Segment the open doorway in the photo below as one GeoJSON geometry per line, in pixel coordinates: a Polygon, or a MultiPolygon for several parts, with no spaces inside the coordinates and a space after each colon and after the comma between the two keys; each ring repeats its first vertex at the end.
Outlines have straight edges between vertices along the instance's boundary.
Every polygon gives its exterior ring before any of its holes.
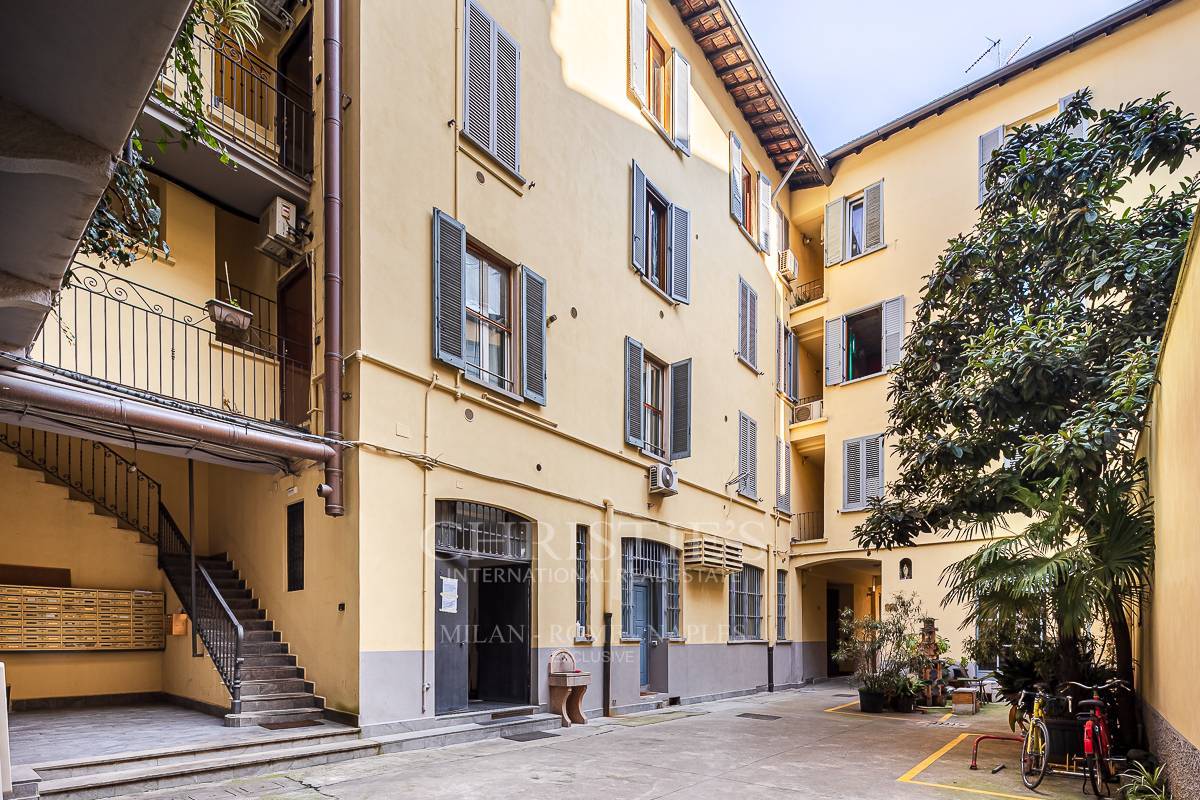
{"type": "Polygon", "coordinates": [[[299,427],[305,426],[309,423],[312,350],[312,296],[311,273],[308,264],[304,262],[292,269],[280,282],[278,288],[278,324],[279,328],[277,346],[281,367],[279,371],[280,417],[286,424],[299,427]]]}
{"type": "Polygon", "coordinates": [[[312,106],[312,14],[304,17],[281,50],[278,59],[277,75],[279,99],[276,112],[279,135],[279,157],[281,166],[298,175],[310,175],[312,170],[313,117],[309,110],[312,106]]]}
{"type": "Polygon", "coordinates": [[[531,696],[531,629],[532,583],[530,557],[531,521],[505,510],[473,502],[438,500],[436,506],[435,629],[435,714],[446,714],[528,704],[531,696]]]}
{"type": "Polygon", "coordinates": [[[834,657],[841,643],[841,630],[840,621],[844,609],[848,608],[853,609],[853,586],[829,583],[826,588],[826,612],[827,616],[826,629],[827,675],[831,677],[849,674],[834,657]]]}

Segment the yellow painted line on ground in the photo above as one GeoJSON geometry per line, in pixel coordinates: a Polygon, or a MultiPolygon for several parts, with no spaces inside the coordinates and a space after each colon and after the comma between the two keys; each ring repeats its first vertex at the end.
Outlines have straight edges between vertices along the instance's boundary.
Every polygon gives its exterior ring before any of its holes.
{"type": "Polygon", "coordinates": [[[898,778],[897,781],[917,785],[997,798],[1002,798],[1006,800],[1029,800],[1029,795],[1015,795],[996,791],[957,786],[932,782],[916,780],[917,776],[927,769],[970,736],[978,736],[983,734],[974,734],[962,733],[898,778]]]}
{"type": "Polygon", "coordinates": [[[847,703],[823,710],[828,713],[838,711],[845,708],[858,705],[859,701],[855,700],[847,703]]]}
{"type": "Polygon", "coordinates": [[[944,722],[948,720],[953,716],[953,712],[947,713],[938,720],[938,722],[944,722]]]}

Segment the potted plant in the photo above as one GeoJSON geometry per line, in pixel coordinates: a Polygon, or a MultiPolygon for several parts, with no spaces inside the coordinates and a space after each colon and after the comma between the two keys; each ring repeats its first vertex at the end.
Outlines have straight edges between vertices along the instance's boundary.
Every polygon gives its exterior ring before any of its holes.
{"type": "Polygon", "coordinates": [[[915,674],[910,672],[899,675],[896,680],[894,691],[893,706],[896,711],[902,713],[910,713],[914,711],[916,699],[926,684],[915,674]]]}
{"type": "Polygon", "coordinates": [[[225,268],[226,280],[225,284],[228,292],[227,300],[223,301],[217,298],[210,299],[205,303],[205,308],[216,329],[216,337],[219,341],[237,343],[244,341],[254,315],[249,311],[242,308],[236,299],[232,295],[232,285],[229,281],[228,266],[226,262],[225,268]]]}
{"type": "Polygon", "coordinates": [[[897,694],[898,681],[905,672],[915,671],[917,664],[917,625],[920,618],[920,607],[914,596],[897,594],[886,607],[886,613],[879,619],[868,617],[855,618],[851,609],[844,609],[840,620],[840,645],[834,656],[835,660],[852,668],[852,685],[858,686],[861,712],[881,713],[897,694]]]}

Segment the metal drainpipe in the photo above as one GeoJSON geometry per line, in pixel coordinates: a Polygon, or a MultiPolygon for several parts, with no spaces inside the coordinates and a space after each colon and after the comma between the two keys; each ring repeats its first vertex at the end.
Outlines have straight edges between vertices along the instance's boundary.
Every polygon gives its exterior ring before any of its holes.
{"type": "MultiPolygon", "coordinates": [[[[341,160],[342,111],[340,18],[341,14],[341,0],[324,0],[324,156],[323,173],[324,195],[324,261],[325,315],[324,336],[325,358],[325,435],[332,439],[342,439],[342,364],[341,343],[342,303],[341,240],[342,205],[341,160]]],[[[326,461],[324,485],[318,491],[325,501],[326,515],[336,517],[344,515],[342,449],[335,446],[333,455],[326,461]]]]}

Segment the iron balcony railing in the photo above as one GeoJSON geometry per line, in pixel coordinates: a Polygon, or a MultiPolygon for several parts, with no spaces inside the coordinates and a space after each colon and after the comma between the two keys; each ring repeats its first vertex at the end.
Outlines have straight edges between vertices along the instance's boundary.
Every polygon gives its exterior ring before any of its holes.
{"type": "Polygon", "coordinates": [[[794,306],[797,307],[824,297],[823,279],[817,279],[798,285],[794,290],[795,301],[794,306]]]}
{"type": "MultiPolygon", "coordinates": [[[[313,157],[313,114],[311,89],[296,84],[264,61],[227,38],[211,39],[198,36],[194,38],[194,48],[204,83],[204,100],[208,115],[214,129],[248,145],[289,172],[305,180],[311,180],[313,157]]],[[[156,81],[154,97],[169,106],[182,102],[183,79],[169,62],[156,81]]]]}
{"type": "Polygon", "coordinates": [[[300,424],[293,410],[307,404],[311,350],[254,325],[243,332],[216,325],[205,308],[166,294],[112,273],[77,264],[69,275],[58,302],[29,353],[30,360],[78,379],[92,379],[133,389],[160,399],[201,407],[272,423],[300,424]]]}
{"type": "Polygon", "coordinates": [[[193,559],[190,544],[163,504],[159,503],[159,522],[158,556],[160,568],[164,571],[192,622],[195,632],[199,636],[231,695],[231,713],[241,713],[242,671],[245,633],[243,627],[220,593],[210,575],[201,562],[193,559]]]}
{"type": "Polygon", "coordinates": [[[795,527],[795,537],[797,541],[811,541],[824,539],[824,521],[823,512],[819,511],[799,512],[794,515],[795,527]]]}
{"type": "Polygon", "coordinates": [[[132,462],[102,443],[51,432],[30,429],[0,422],[0,444],[39,469],[54,482],[61,484],[107,511],[129,528],[138,531],[148,543],[157,539],[161,490],[160,483],[144,473],[132,462]]]}
{"type": "Polygon", "coordinates": [[[217,295],[218,299],[232,302],[253,315],[254,324],[247,332],[246,343],[260,350],[270,350],[273,345],[272,337],[278,335],[278,313],[276,301],[270,298],[235,284],[228,283],[222,278],[217,279],[217,295]]]}

